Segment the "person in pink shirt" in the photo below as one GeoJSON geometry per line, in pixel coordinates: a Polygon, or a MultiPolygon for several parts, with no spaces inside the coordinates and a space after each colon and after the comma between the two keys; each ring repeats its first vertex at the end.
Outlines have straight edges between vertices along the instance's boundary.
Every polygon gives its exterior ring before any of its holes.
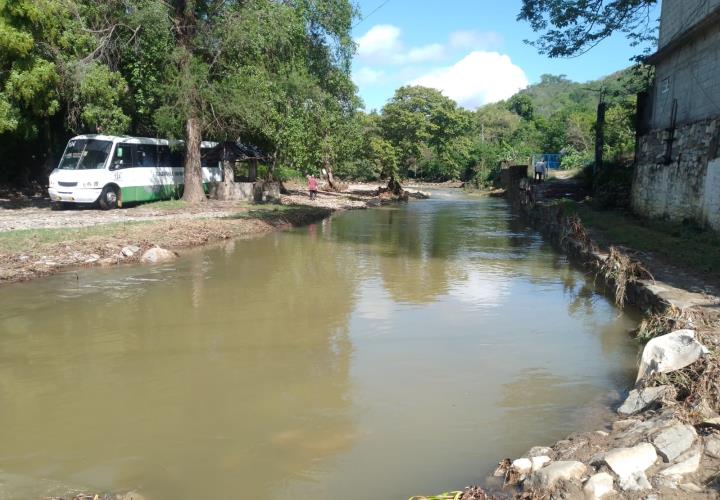
{"type": "Polygon", "coordinates": [[[317,195],[318,185],[317,180],[311,175],[307,175],[308,183],[309,198],[312,200],[316,199],[317,195]]]}

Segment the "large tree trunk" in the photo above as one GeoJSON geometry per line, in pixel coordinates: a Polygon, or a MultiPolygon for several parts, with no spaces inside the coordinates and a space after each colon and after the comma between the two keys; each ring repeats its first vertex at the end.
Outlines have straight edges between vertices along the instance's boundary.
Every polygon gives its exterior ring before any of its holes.
{"type": "Polygon", "coordinates": [[[186,151],[184,163],[184,191],[182,199],[187,202],[192,204],[204,202],[206,198],[202,183],[201,160],[201,132],[199,122],[196,117],[191,116],[186,120],[185,135],[185,143],[186,151]]]}
{"type": "Polygon", "coordinates": [[[331,165],[327,158],[323,158],[323,167],[325,174],[327,180],[330,187],[333,191],[339,191],[339,187],[336,181],[335,181],[331,165]]]}
{"type": "Polygon", "coordinates": [[[234,199],[235,187],[235,181],[234,162],[230,160],[230,156],[227,150],[227,146],[225,143],[223,147],[221,165],[222,163],[222,181],[215,188],[215,197],[220,200],[230,200],[234,199]]]}

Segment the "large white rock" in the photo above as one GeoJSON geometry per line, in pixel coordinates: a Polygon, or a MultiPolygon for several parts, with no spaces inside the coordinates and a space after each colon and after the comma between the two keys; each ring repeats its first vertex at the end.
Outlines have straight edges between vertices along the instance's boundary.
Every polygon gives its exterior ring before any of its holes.
{"type": "Polygon", "coordinates": [[[583,491],[586,497],[591,500],[599,499],[606,495],[614,493],[613,484],[613,477],[607,473],[603,472],[594,475],[586,482],[583,488],[583,491]]]}
{"type": "Polygon", "coordinates": [[[685,424],[678,423],[665,429],[661,432],[653,439],[653,443],[662,457],[667,462],[671,462],[691,447],[697,435],[693,426],[685,424]]]}
{"type": "Polygon", "coordinates": [[[574,461],[557,461],[533,473],[530,478],[529,486],[535,488],[543,488],[541,489],[552,488],[559,480],[578,480],[582,477],[586,470],[586,466],[582,462],[574,461]]]}
{"type": "Polygon", "coordinates": [[[521,458],[513,461],[512,464],[513,469],[522,475],[526,475],[532,471],[532,463],[531,459],[525,458],[521,458]]]}
{"type": "Polygon", "coordinates": [[[636,381],[646,378],[655,373],[666,373],[678,370],[690,365],[709,352],[706,347],[697,341],[693,330],[680,330],[654,338],[647,343],[643,351],[636,381]]]}
{"type": "Polygon", "coordinates": [[[531,458],[538,456],[552,456],[553,452],[552,448],[548,447],[541,446],[537,446],[532,448],[528,451],[527,456],[531,458]]]}
{"type": "Polygon", "coordinates": [[[540,469],[545,465],[551,462],[551,459],[547,456],[537,456],[531,458],[532,468],[532,472],[536,471],[540,469]]]}
{"type": "Polygon", "coordinates": [[[622,479],[627,479],[637,473],[643,472],[654,464],[657,459],[657,454],[654,446],[649,443],[643,443],[636,446],[628,448],[618,448],[611,450],[605,454],[604,460],[613,471],[622,479]]]}
{"type": "Polygon", "coordinates": [[[677,463],[661,471],[659,475],[668,476],[679,476],[696,472],[700,465],[702,453],[701,449],[697,448],[687,453],[680,458],[677,463]]]}
{"type": "Polygon", "coordinates": [[[622,405],[617,410],[620,415],[625,416],[629,416],[640,412],[659,402],[668,391],[669,387],[665,385],[661,386],[655,387],[650,387],[638,390],[632,390],[622,405]]]}
{"type": "MultiPolygon", "coordinates": [[[[621,477],[619,480],[619,485],[622,490],[627,491],[640,491],[652,489],[652,486],[648,480],[644,472],[636,472],[626,477],[621,477]]],[[[647,500],[650,497],[646,497],[647,500]]]]}
{"type": "Polygon", "coordinates": [[[154,264],[166,262],[174,260],[178,256],[175,252],[159,247],[154,247],[149,249],[141,256],[141,262],[154,264]]]}

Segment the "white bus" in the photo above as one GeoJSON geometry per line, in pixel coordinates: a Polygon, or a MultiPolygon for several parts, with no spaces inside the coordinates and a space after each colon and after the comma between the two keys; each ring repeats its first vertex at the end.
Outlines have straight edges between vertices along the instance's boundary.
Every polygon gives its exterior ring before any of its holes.
{"type": "MultiPolygon", "coordinates": [[[[69,204],[98,203],[102,209],[111,209],[121,206],[125,203],[167,199],[178,196],[184,183],[183,154],[182,148],[172,148],[168,140],[122,136],[93,135],[74,136],[68,143],[58,166],[50,175],[48,191],[54,207],[69,204]]],[[[202,173],[203,184],[207,190],[209,183],[221,180],[222,172],[219,165],[209,166],[203,159],[202,173]]],[[[205,150],[214,147],[217,143],[203,142],[201,148],[205,150]]]]}

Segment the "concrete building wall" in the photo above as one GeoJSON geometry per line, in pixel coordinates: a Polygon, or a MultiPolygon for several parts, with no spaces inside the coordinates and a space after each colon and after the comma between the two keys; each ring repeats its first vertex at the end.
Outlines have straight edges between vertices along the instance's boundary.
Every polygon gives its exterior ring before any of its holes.
{"type": "Polygon", "coordinates": [[[663,0],[659,52],[655,62],[656,70],[655,84],[651,92],[652,103],[646,125],[650,132],[639,138],[635,174],[632,190],[632,203],[634,211],[641,215],[679,221],[691,221],[720,231],[720,51],[720,25],[700,30],[689,39],[682,38],[683,33],[705,19],[714,19],[713,14],[720,6],[720,0],[663,0]],[[673,124],[672,117],[674,105],[676,110],[676,118],[673,124]],[[666,51],[661,50],[674,42],[666,51]]]}
{"type": "Polygon", "coordinates": [[[659,48],[661,49],[666,45],[674,38],[702,19],[708,14],[720,6],[720,0],[662,0],[661,21],[659,39],[659,48]]]}
{"type": "Polygon", "coordinates": [[[675,51],[656,65],[656,75],[652,95],[653,104],[650,125],[653,129],[670,127],[672,113],[673,101],[677,100],[677,126],[720,114],[720,26],[715,30],[707,33],[690,43],[675,51]]]}
{"type": "Polygon", "coordinates": [[[720,231],[720,117],[696,122],[676,128],[673,144],[672,162],[666,164],[664,160],[667,146],[667,132],[663,130],[656,130],[640,138],[637,164],[632,189],[632,197],[633,209],[638,213],[647,217],[661,218],[679,222],[692,221],[702,226],[720,231]]]}

